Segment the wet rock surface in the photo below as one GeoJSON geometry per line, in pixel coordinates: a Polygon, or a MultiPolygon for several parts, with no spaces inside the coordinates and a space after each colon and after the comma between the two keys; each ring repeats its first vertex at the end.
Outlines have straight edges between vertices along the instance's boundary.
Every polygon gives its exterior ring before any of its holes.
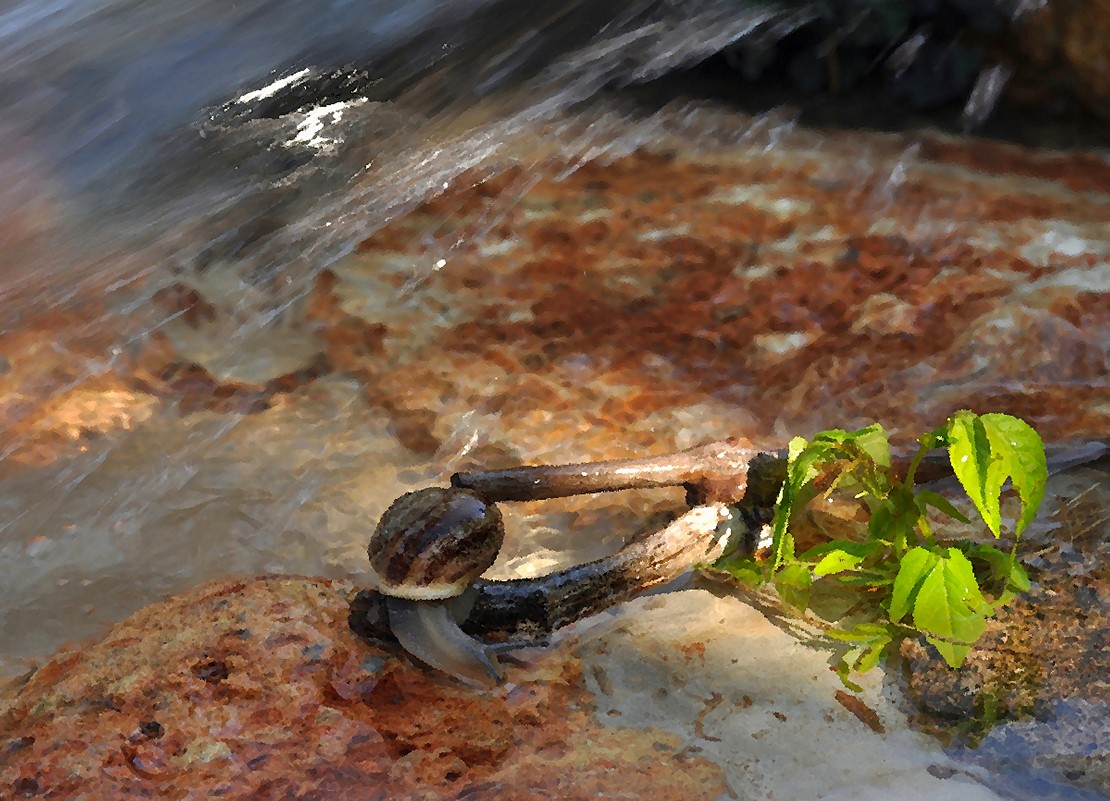
{"type": "MultiPolygon", "coordinates": [[[[1106,431],[1110,328],[1106,268],[1110,235],[1110,163],[1098,151],[1047,151],[936,134],[819,133],[798,128],[783,114],[754,118],[704,107],[674,107],[631,124],[601,113],[551,127],[555,146],[518,143],[531,169],[499,163],[465,174],[435,197],[371,235],[354,255],[319,276],[303,304],[290,306],[277,324],[250,335],[243,306],[212,302],[242,287],[210,272],[138,281],[133,291],[150,306],[120,318],[99,307],[35,324],[36,337],[57,335],[58,368],[37,367],[54,383],[13,374],[5,380],[29,402],[71,391],[91,371],[125,385],[144,409],[153,395],[173,412],[258,413],[324,374],[335,373],[363,384],[366,404],[388,417],[394,434],[410,451],[443,465],[505,463],[523,459],[567,460],[671,449],[738,434],[776,447],[785,434],[880,420],[896,432],[915,432],[963,406],[1009,412],[1027,418],[1051,441],[1101,439],[1106,431]],[[607,132],[616,155],[570,162],[562,151],[607,132]],[[118,340],[123,330],[134,353],[83,369],[118,340]],[[144,324],[160,330],[136,353],[144,324]],[[650,132],[651,148],[635,147],[650,132]]],[[[29,340],[13,335],[5,358],[17,367],[31,355],[29,340]]],[[[88,427],[97,436],[134,425],[123,415],[88,427]]],[[[39,426],[21,406],[8,415],[16,429],[39,426]]],[[[55,447],[35,464],[74,452],[55,447]]]]}
{"type": "Polygon", "coordinates": [[[512,667],[512,684],[481,694],[414,666],[407,658],[373,648],[355,638],[347,626],[349,584],[291,578],[266,578],[208,586],[146,609],[114,628],[104,640],[63,652],[5,691],[0,709],[0,785],[6,797],[69,798],[221,797],[228,798],[626,798],[629,794],[678,799],[717,799],[728,791],[723,771],[702,756],[684,749],[680,736],[655,728],[610,727],[597,722],[580,667],[563,649],[552,656],[534,654],[512,667]]]}
{"type": "MultiPolygon", "coordinates": [[[[7,657],[42,656],[63,640],[96,632],[155,599],[218,575],[286,571],[342,579],[364,571],[366,534],[393,497],[467,467],[658,453],[732,435],[777,449],[792,435],[882,421],[902,442],[961,407],[1021,415],[1055,444],[1105,438],[1110,420],[1110,165],[1101,151],[1047,151],[933,134],[818,133],[797,127],[788,113],[749,118],[703,105],[681,105],[638,120],[609,109],[554,123],[390,222],[275,311],[227,265],[152,273],[121,291],[115,307],[90,304],[4,332],[0,380],[4,433],[0,605],[4,637],[0,674],[20,672],[7,657]]],[[[992,733],[999,759],[982,768],[948,760],[871,689],[863,705],[841,698],[824,655],[776,638],[788,658],[748,666],[768,686],[736,695],[728,670],[699,673],[698,649],[747,665],[735,620],[764,627],[737,603],[699,595],[706,632],[686,618],[657,659],[626,660],[655,613],[645,600],[606,657],[579,640],[578,665],[561,651],[515,667],[544,688],[533,702],[509,695],[479,702],[381,652],[370,662],[344,629],[346,584],[275,579],[210,587],[144,611],[97,646],[60,655],[33,676],[7,708],[2,766],[14,792],[44,792],[90,774],[125,795],[192,773],[214,792],[297,795],[317,773],[326,788],[385,778],[415,798],[449,780],[455,792],[540,768],[541,736],[515,717],[513,703],[592,732],[594,706],[606,726],[596,735],[619,774],[696,777],[674,797],[816,793],[825,785],[846,796],[884,783],[880,770],[835,776],[873,763],[849,744],[898,742],[919,748],[899,772],[919,791],[985,793],[977,784],[1031,754],[1061,754],[1046,770],[1094,793],[1102,789],[1091,720],[1105,702],[1100,659],[1105,553],[1079,549],[1028,555],[1042,593],[1002,620],[1057,638],[1016,643],[1001,626],[992,633],[1018,678],[999,680],[973,669],[969,685],[919,682],[914,692],[942,714],[978,714],[976,681],[992,685],[1005,712],[1033,713],[992,733]],[[386,711],[411,697],[443,714],[447,696],[462,719],[501,729],[464,732],[481,753],[436,749],[431,731],[373,719],[364,695],[386,711]],[[264,647],[236,630],[271,631],[276,621],[297,635],[264,647]],[[776,707],[798,670],[819,691],[776,707]],[[1027,739],[1021,726],[1054,715],[1053,728],[1027,739]],[[60,711],[56,727],[28,701],[34,696],[60,711]],[[1072,650],[1084,658],[1046,666],[1043,654],[1072,650]],[[805,757],[786,772],[773,767],[789,753],[805,757]],[[234,739],[257,724],[270,733],[250,741],[234,739]],[[825,750],[834,757],[819,772],[808,760],[825,750]],[[1068,584],[1057,564],[1088,571],[1068,584]],[[738,755],[772,742],[755,764],[738,755]],[[654,728],[644,736],[626,724],[643,718],[654,728]],[[354,686],[321,690],[321,675],[354,686]],[[807,743],[828,727],[836,741],[807,743]]],[[[681,494],[658,492],[505,507],[508,534],[495,577],[532,576],[611,553],[648,519],[681,507],[681,494]]],[[[570,794],[567,776],[582,774],[582,787],[614,792],[606,770],[584,753],[553,746],[560,770],[533,777],[570,794]]],[[[909,654],[922,677],[948,677],[922,654],[909,654]]]]}
{"type": "Polygon", "coordinates": [[[508,665],[508,684],[478,693],[355,638],[346,625],[350,583],[273,577],[209,585],[142,610],[101,640],[63,651],[0,695],[0,787],[12,797],[66,798],[220,797],[235,798],[628,798],[887,798],[931,798],[948,791],[972,800],[997,797],[926,738],[905,728],[900,711],[873,684],[853,706],[837,698],[838,683],[822,653],[808,648],[748,606],[698,590],[645,599],[578,625],[549,648],[520,651],[508,665]]]}
{"type": "Polygon", "coordinates": [[[960,670],[949,670],[936,652],[918,641],[906,641],[902,648],[910,697],[919,709],[918,724],[952,742],[966,760],[989,767],[1017,797],[1070,797],[1063,788],[1069,786],[1110,796],[1110,681],[1106,672],[1110,642],[1105,615],[1110,598],[1110,572],[1107,567],[1110,518],[1106,513],[1110,486],[1105,470],[1081,469],[1051,480],[1048,491],[1059,504],[1048,525],[1034,531],[1018,549],[1035,585],[989,622],[984,636],[960,670]]]}
{"type": "Polygon", "coordinates": [[[1110,319],[1103,283],[1110,216],[1110,167],[1097,154],[1051,155],[990,143],[965,144],[939,135],[821,137],[766,119],[744,130],[706,110],[676,124],[699,132],[699,152],[684,153],[680,134],[625,158],[590,162],[563,176],[559,164],[539,173],[514,169],[465,181],[363,243],[361,253],[321,279],[309,314],[333,330],[363,328],[362,337],[329,338],[328,353],[334,364],[357,364],[370,381],[369,400],[385,409],[412,447],[434,454],[475,428],[491,449],[515,448],[524,458],[570,459],[583,452],[673,448],[740,433],[758,443],[782,433],[881,420],[897,431],[916,431],[964,406],[1008,412],[1031,420],[1050,441],[1102,436],[1110,319]],[[368,285],[402,291],[407,301],[387,310],[366,304],[368,285]],[[751,137],[744,147],[706,147],[707,130],[720,139],[751,137]],[[859,147],[868,150],[868,172],[858,174],[859,147]],[[371,327],[377,353],[366,351],[371,327]]]}

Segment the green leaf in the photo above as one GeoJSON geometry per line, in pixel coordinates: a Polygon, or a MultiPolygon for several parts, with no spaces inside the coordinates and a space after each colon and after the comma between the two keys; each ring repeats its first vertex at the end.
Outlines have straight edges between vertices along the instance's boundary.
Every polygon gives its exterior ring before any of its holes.
{"type": "Polygon", "coordinates": [[[781,569],[782,566],[794,563],[795,557],[795,548],[793,535],[787,532],[785,522],[781,533],[777,532],[773,542],[773,570],[781,569]]]}
{"type": "Polygon", "coordinates": [[[1009,587],[1017,592],[1025,592],[1030,589],[1031,583],[1028,575],[1023,566],[1015,557],[1011,557],[1009,580],[1009,587]]]}
{"type": "Polygon", "coordinates": [[[807,607],[812,583],[812,578],[808,566],[798,563],[785,566],[775,577],[775,586],[784,602],[803,612],[807,607]]]}
{"type": "Polygon", "coordinates": [[[756,588],[762,585],[766,579],[764,573],[750,558],[744,561],[720,563],[713,568],[723,570],[737,580],[749,587],[756,588]]]}
{"type": "Polygon", "coordinates": [[[892,622],[897,623],[912,609],[919,590],[927,575],[929,575],[940,559],[939,555],[921,547],[913,547],[902,559],[894,582],[889,611],[889,616],[892,622]]]}
{"type": "MultiPolygon", "coordinates": [[[[848,628],[829,630],[828,635],[832,638],[855,645],[841,655],[840,663],[845,669],[845,675],[848,670],[862,672],[872,669],[883,656],[899,631],[897,627],[882,623],[860,623],[848,628]]],[[[838,674],[842,673],[838,668],[838,674]]],[[[840,676],[844,681],[844,675],[840,676]]]]}
{"type": "Polygon", "coordinates": [[[994,605],[999,608],[1010,602],[1019,593],[1027,591],[1030,587],[1028,575],[1014,553],[1008,553],[985,544],[972,543],[964,546],[964,553],[970,558],[987,564],[990,569],[992,588],[997,593],[994,605]]]}
{"type": "Polygon", "coordinates": [[[1048,474],[1043,442],[1035,430],[1022,420],[1005,414],[992,413],[981,416],[993,452],[1002,455],[1004,468],[1018,493],[1022,503],[1022,512],[1015,526],[1015,536],[1019,536],[1022,531],[1035,517],[1043,499],[1048,474]]]}
{"type": "Polygon", "coordinates": [[[794,463],[798,456],[809,444],[803,437],[793,437],[788,444],[788,463],[794,463]]]}
{"type": "Polygon", "coordinates": [[[878,589],[893,584],[893,573],[888,569],[882,569],[866,570],[858,569],[853,572],[838,574],[834,577],[838,583],[848,586],[852,586],[870,589],[878,589]]]}
{"type": "Polygon", "coordinates": [[[833,628],[826,632],[828,636],[844,642],[869,643],[881,638],[890,636],[891,630],[889,624],[879,623],[858,623],[848,628],[833,628]]]}
{"type": "Polygon", "coordinates": [[[869,540],[890,544],[893,543],[898,533],[893,530],[893,515],[891,502],[887,500],[878,504],[871,513],[871,517],[868,523],[868,536],[869,540]]]}
{"type": "Polygon", "coordinates": [[[938,493],[934,491],[926,489],[921,489],[917,491],[918,506],[924,515],[927,507],[932,507],[953,518],[963,523],[968,523],[972,522],[949,501],[938,493]]]}
{"type": "Polygon", "coordinates": [[[951,642],[927,635],[925,640],[935,646],[948,665],[953,668],[959,668],[963,663],[971,649],[971,645],[960,643],[951,642]]]}
{"type": "Polygon", "coordinates": [[[1005,575],[1009,570],[1010,554],[990,545],[979,543],[965,543],[963,547],[964,554],[970,558],[984,562],[991,568],[992,573],[1001,576],[1005,575]]]}
{"type": "MultiPolygon", "coordinates": [[[[913,604],[914,625],[931,637],[949,644],[972,645],[982,635],[986,618],[993,610],[982,596],[970,562],[958,549],[951,547],[938,560],[922,581],[913,604]]],[[[941,651],[950,665],[955,666],[954,660],[961,662],[966,651],[959,657],[959,649],[949,648],[941,651]]]]}
{"type": "Polygon", "coordinates": [[[773,529],[771,571],[777,571],[781,565],[794,559],[793,539],[787,532],[789,522],[794,510],[795,497],[801,485],[806,479],[806,465],[799,465],[799,459],[806,450],[808,443],[803,438],[795,437],[789,442],[787,476],[781,487],[776,501],[772,529],[773,529]]]}
{"type": "Polygon", "coordinates": [[[802,505],[799,499],[817,475],[816,464],[830,459],[831,446],[821,443],[807,443],[804,438],[796,437],[790,441],[787,474],[776,503],[773,525],[772,556],[771,569],[775,571],[785,564],[792,562],[795,557],[793,537],[788,533],[788,526],[795,507],[802,505]]]}
{"type": "Polygon", "coordinates": [[[889,468],[891,463],[890,449],[887,435],[884,429],[878,422],[853,433],[850,438],[874,463],[884,468],[889,468]]]}
{"type": "Polygon", "coordinates": [[[950,462],[958,480],[995,536],[1000,536],[1000,520],[999,495],[1004,477],[999,469],[991,470],[990,445],[985,428],[980,417],[969,412],[960,412],[952,421],[948,437],[950,462]]]}
{"type": "Polygon", "coordinates": [[[889,635],[876,641],[863,653],[854,666],[854,669],[859,672],[867,672],[876,666],[885,653],[892,641],[892,637],[889,635]]]}
{"type": "Polygon", "coordinates": [[[838,580],[828,579],[814,580],[809,600],[808,610],[825,621],[832,623],[842,620],[855,608],[863,604],[868,604],[868,599],[862,598],[859,590],[838,580]]]}
{"type": "Polygon", "coordinates": [[[1008,415],[993,413],[979,416],[969,412],[960,412],[952,420],[948,436],[950,460],[955,474],[995,537],[1001,536],[1000,494],[1003,484],[1010,478],[1021,499],[1022,512],[1015,526],[1015,537],[1033,520],[1043,498],[1048,473],[1043,444],[1039,436],[1026,422],[1008,415]]]}
{"type": "Polygon", "coordinates": [[[854,452],[861,453],[874,462],[884,467],[890,467],[890,453],[887,434],[881,424],[874,423],[866,427],[852,432],[841,429],[832,429],[821,432],[814,436],[813,443],[819,443],[831,445],[852,445],[844,450],[849,453],[854,452]]]}
{"type": "Polygon", "coordinates": [[[820,432],[814,436],[813,443],[839,444],[848,439],[851,435],[845,429],[829,429],[820,432]]]}
{"type": "Polygon", "coordinates": [[[813,569],[813,574],[818,577],[835,574],[853,569],[863,560],[863,556],[856,555],[843,550],[838,549],[827,554],[819,561],[813,569]]]}
{"type": "Polygon", "coordinates": [[[799,560],[814,562],[828,554],[837,551],[843,551],[854,556],[866,558],[882,547],[882,543],[866,540],[861,542],[852,540],[839,539],[817,544],[798,556],[799,560]]]}
{"type": "Polygon", "coordinates": [[[863,692],[863,687],[855,682],[851,681],[849,677],[852,670],[852,664],[847,661],[847,655],[844,656],[837,665],[836,672],[842,683],[845,687],[854,692],[859,693],[863,692]]]}
{"type": "Polygon", "coordinates": [[[950,432],[950,422],[946,423],[921,436],[918,440],[922,447],[926,451],[941,447],[946,447],[948,443],[948,436],[950,432]]]}
{"type": "Polygon", "coordinates": [[[886,432],[880,424],[876,423],[851,433],[838,430],[834,432],[823,432],[814,438],[815,442],[828,442],[830,447],[829,459],[839,462],[840,472],[831,485],[852,492],[857,492],[879,498],[885,497],[890,485],[890,450],[886,432]],[[836,434],[832,438],[824,436],[829,433],[836,434]]]}
{"type": "Polygon", "coordinates": [[[896,556],[903,555],[906,550],[918,541],[915,530],[922,515],[916,504],[912,491],[899,484],[891,488],[886,498],[875,508],[868,526],[869,537],[890,543],[896,556]]]}
{"type": "Polygon", "coordinates": [[[1024,422],[1005,415],[977,415],[965,411],[919,439],[920,445],[904,478],[892,483],[887,433],[877,424],[853,432],[837,429],[817,433],[811,442],[797,437],[790,442],[786,475],[775,506],[773,557],[768,564],[734,557],[718,565],[749,584],[773,580],[783,603],[825,618],[831,623],[851,619],[856,622],[842,629],[833,628],[828,636],[843,643],[836,670],[848,687],[850,672],[871,669],[889,652],[892,644],[915,629],[934,645],[952,667],[962,663],[994,610],[1030,584],[1015,556],[984,545],[966,543],[945,549],[936,545],[927,514],[931,508],[965,523],[968,519],[943,495],[914,486],[915,470],[930,449],[946,446],[957,476],[978,511],[996,536],[1001,532],[1000,493],[1007,480],[1012,480],[1023,505],[1014,529],[1027,527],[1043,497],[1046,472],[1040,439],[1024,422]],[[798,556],[791,525],[798,511],[820,494],[835,491],[859,498],[872,513],[864,542],[840,540],[821,542],[798,556]],[[969,555],[984,576],[989,565],[989,603],[979,585],[969,555]]]}

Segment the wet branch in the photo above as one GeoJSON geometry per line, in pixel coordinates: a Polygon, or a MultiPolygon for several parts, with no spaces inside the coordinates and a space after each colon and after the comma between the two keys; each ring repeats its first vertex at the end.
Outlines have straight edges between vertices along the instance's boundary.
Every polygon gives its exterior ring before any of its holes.
{"type": "MultiPolygon", "coordinates": [[[[533,499],[623,488],[685,484],[690,494],[700,498],[713,497],[713,501],[703,501],[660,529],[639,534],[611,556],[535,578],[476,582],[477,599],[461,626],[467,633],[491,643],[542,641],[558,628],[623,602],[685,574],[697,563],[714,561],[722,554],[724,523],[734,532],[727,546],[750,552],[754,548],[757,532],[774,502],[785,473],[785,458],[744,448],[745,458],[737,462],[739,450],[726,443],[715,443],[708,454],[715,457],[710,469],[704,469],[705,450],[697,449],[701,467],[684,457],[676,467],[674,456],[659,458],[670,461],[667,483],[641,483],[643,475],[628,480],[638,482],[618,487],[583,470],[594,465],[543,466],[465,475],[457,485],[468,486],[496,498],[533,499]],[[539,474],[549,481],[547,494],[525,493],[523,489],[539,474]],[[733,486],[732,497],[721,497],[721,487],[733,486]]],[[[362,637],[382,641],[393,641],[381,596],[371,589],[359,592],[351,603],[351,628],[362,637]]],[[[658,480],[659,462],[647,469],[649,482],[658,480]]]]}

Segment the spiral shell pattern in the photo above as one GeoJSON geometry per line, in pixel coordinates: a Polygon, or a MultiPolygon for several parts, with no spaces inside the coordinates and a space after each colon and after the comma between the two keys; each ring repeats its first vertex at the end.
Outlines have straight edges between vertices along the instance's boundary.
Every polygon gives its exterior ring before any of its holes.
{"type": "Polygon", "coordinates": [[[379,591],[385,595],[416,600],[436,600],[457,596],[493,564],[503,542],[504,532],[500,510],[477,494],[465,489],[432,487],[401,495],[383,514],[369,544],[368,551],[372,567],[379,577],[379,591]]]}

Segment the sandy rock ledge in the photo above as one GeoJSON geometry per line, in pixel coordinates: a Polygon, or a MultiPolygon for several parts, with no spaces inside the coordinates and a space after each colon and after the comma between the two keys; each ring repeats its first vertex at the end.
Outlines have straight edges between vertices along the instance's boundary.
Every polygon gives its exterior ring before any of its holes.
{"type": "Polygon", "coordinates": [[[437,799],[442,798],[674,799],[765,798],[996,798],[979,775],[946,758],[934,741],[910,729],[901,710],[882,695],[879,676],[854,704],[846,704],[824,653],[808,648],[748,605],[698,589],[642,599],[574,626],[549,648],[521,651],[509,664],[509,683],[491,692],[477,693],[413,665],[406,656],[370,647],[348,630],[348,601],[355,589],[351,583],[291,577],[216,582],[148,607],[113,628],[101,641],[61,652],[0,694],[0,798],[213,798],[437,799]]]}

